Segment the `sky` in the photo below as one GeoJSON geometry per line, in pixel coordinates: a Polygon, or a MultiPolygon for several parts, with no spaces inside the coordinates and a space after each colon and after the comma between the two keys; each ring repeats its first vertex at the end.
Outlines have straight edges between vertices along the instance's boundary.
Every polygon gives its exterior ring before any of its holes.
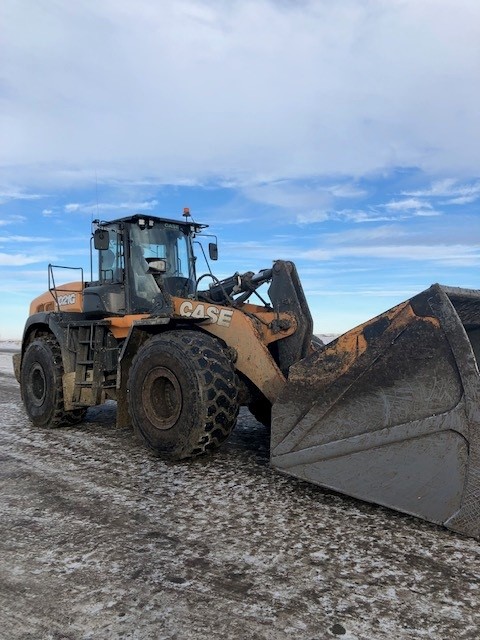
{"type": "Polygon", "coordinates": [[[209,224],[219,243],[219,261],[213,265],[217,277],[268,268],[276,258],[296,263],[314,318],[315,333],[342,333],[436,283],[480,289],[480,3],[476,0],[82,0],[2,0],[0,14],[0,339],[20,339],[31,299],[47,289],[47,264],[83,267],[90,278],[89,242],[92,218],[111,219],[141,212],[178,219],[188,205],[195,221],[209,224]]]}

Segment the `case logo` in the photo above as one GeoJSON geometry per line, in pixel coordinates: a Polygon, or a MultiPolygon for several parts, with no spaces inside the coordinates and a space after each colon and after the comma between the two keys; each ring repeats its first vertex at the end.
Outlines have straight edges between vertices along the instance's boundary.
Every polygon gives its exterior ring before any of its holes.
{"type": "Polygon", "coordinates": [[[189,301],[184,301],[180,306],[179,314],[183,316],[201,319],[206,318],[210,319],[214,323],[222,327],[229,327],[231,322],[234,311],[227,309],[219,308],[215,306],[207,306],[201,303],[196,305],[189,301]]]}

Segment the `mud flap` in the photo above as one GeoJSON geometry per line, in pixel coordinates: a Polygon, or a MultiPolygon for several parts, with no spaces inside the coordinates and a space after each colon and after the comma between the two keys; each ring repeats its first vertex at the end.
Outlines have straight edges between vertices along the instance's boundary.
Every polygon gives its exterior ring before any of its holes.
{"type": "Polygon", "coordinates": [[[411,514],[469,536],[480,538],[480,379],[478,365],[480,361],[480,291],[444,287],[436,284],[420,294],[347,333],[291,367],[287,384],[272,410],[271,463],[280,471],[357,498],[411,514]]]}

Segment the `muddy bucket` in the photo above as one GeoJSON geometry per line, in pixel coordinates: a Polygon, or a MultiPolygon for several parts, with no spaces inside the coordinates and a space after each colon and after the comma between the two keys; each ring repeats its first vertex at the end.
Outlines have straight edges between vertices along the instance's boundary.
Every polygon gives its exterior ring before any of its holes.
{"type": "Polygon", "coordinates": [[[327,488],[423,518],[469,536],[480,538],[480,379],[478,365],[480,361],[480,291],[445,287],[435,284],[427,290],[347,333],[290,368],[288,383],[272,410],[271,462],[276,469],[327,488]]]}

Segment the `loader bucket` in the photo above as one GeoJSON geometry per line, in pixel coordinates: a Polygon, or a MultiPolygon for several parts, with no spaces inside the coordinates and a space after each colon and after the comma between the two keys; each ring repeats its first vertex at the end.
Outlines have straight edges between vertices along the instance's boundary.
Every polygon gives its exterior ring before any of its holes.
{"type": "Polygon", "coordinates": [[[287,384],[272,409],[271,459],[273,467],[283,472],[360,499],[411,514],[469,536],[480,537],[480,315],[480,291],[445,287],[435,284],[427,290],[347,333],[291,367],[287,384]]]}

